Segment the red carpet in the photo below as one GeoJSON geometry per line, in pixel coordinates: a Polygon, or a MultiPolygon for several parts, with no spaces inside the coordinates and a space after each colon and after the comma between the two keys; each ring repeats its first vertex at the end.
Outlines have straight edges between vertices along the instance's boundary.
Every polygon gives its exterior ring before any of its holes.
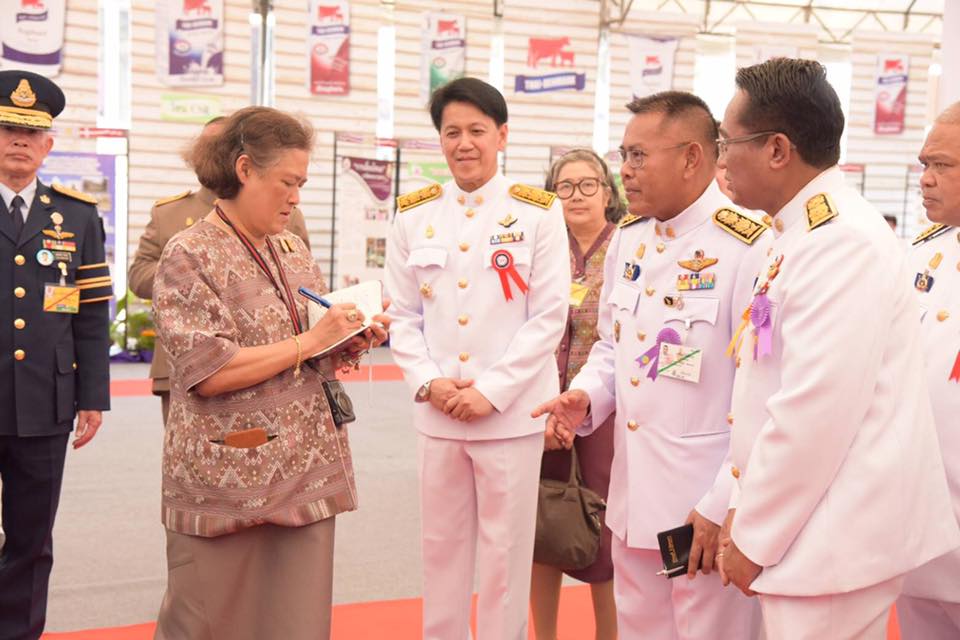
{"type": "MultiPolygon", "coordinates": [[[[147,378],[140,378],[136,379],[120,379],[111,381],[111,395],[115,397],[130,396],[146,396],[151,395],[151,380],[147,378]]],[[[403,379],[401,371],[396,365],[373,365],[373,378],[374,382],[391,381],[399,381],[403,379]]],[[[346,374],[338,374],[338,379],[349,382],[364,382],[369,379],[370,367],[364,365],[357,371],[351,371],[346,374]]]]}
{"type": "MultiPolygon", "coordinates": [[[[392,640],[420,640],[421,606],[419,599],[399,600],[358,603],[335,606],[333,610],[332,640],[381,640],[386,637],[392,640]]],[[[583,585],[562,588],[558,640],[586,640],[593,638],[594,632],[589,587],[583,585]]],[[[154,623],[138,625],[63,633],[47,633],[42,637],[46,640],[152,640],[154,623]]],[[[888,636],[888,640],[900,640],[895,610],[891,614],[888,636]]],[[[476,600],[474,597],[474,631],[476,600]]],[[[533,639],[531,622],[529,639],[533,639]]]]}

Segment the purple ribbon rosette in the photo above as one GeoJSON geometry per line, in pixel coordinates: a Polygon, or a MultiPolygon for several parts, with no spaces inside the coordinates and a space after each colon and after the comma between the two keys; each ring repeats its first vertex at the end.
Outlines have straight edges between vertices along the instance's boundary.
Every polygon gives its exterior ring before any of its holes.
{"type": "Polygon", "coordinates": [[[650,365],[647,377],[652,380],[656,380],[658,376],[658,363],[661,346],[665,342],[671,344],[681,345],[681,339],[679,333],[675,330],[671,328],[663,328],[657,335],[655,344],[642,355],[635,360],[641,366],[650,365]]]}
{"type": "Polygon", "coordinates": [[[772,354],[772,336],[771,305],[769,299],[765,293],[758,293],[755,297],[751,306],[750,313],[750,321],[754,328],[756,339],[754,346],[754,360],[756,361],[764,356],[772,354]]]}

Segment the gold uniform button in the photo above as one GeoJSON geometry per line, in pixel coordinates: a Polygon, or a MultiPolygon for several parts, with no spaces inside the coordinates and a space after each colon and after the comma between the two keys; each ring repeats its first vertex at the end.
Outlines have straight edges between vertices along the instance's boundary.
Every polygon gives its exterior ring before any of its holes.
{"type": "Polygon", "coordinates": [[[646,295],[650,296],[654,295],[655,291],[656,290],[652,287],[647,287],[645,291],[646,293],[646,295]]]}
{"type": "Polygon", "coordinates": [[[937,320],[942,322],[949,318],[949,312],[945,310],[942,310],[937,313],[937,320]]]}
{"type": "Polygon", "coordinates": [[[72,369],[75,370],[77,369],[77,364],[78,363],[74,362],[72,364],[72,369]]]}
{"type": "Polygon", "coordinates": [[[740,471],[737,466],[733,466],[731,469],[731,473],[732,475],[735,479],[739,479],[740,475],[740,471]]]}
{"type": "Polygon", "coordinates": [[[14,257],[14,261],[16,265],[21,266],[25,264],[26,260],[24,256],[20,254],[18,254],[14,257]]]}
{"type": "Polygon", "coordinates": [[[467,209],[465,213],[466,217],[468,218],[472,218],[474,217],[476,212],[472,209],[467,209]]]}
{"type": "Polygon", "coordinates": [[[768,227],[772,226],[773,222],[773,217],[767,214],[762,217],[762,222],[768,227]]]}
{"type": "Polygon", "coordinates": [[[659,253],[663,253],[665,249],[665,244],[659,242],[656,246],[656,251],[659,253]]]}
{"type": "Polygon", "coordinates": [[[646,340],[647,336],[645,332],[639,331],[637,333],[637,337],[641,342],[646,340]]]}
{"type": "Polygon", "coordinates": [[[667,227],[666,230],[666,236],[671,239],[675,238],[675,233],[672,227],[667,227]]]}
{"type": "Polygon", "coordinates": [[[461,242],[459,245],[459,249],[461,252],[465,252],[469,250],[470,246],[469,243],[465,242],[461,242]]]}
{"type": "Polygon", "coordinates": [[[466,315],[460,315],[458,318],[458,324],[462,326],[464,326],[468,324],[469,320],[468,316],[466,315]]]}
{"type": "Polygon", "coordinates": [[[462,278],[458,280],[458,288],[463,289],[467,288],[468,284],[468,280],[464,278],[462,278]]]}
{"type": "Polygon", "coordinates": [[[734,424],[734,417],[732,413],[727,414],[727,422],[730,426],[734,424]]]}
{"type": "Polygon", "coordinates": [[[475,202],[478,206],[483,204],[484,200],[482,196],[478,195],[475,199],[475,202]]]}
{"type": "Polygon", "coordinates": [[[469,359],[469,354],[465,352],[463,352],[459,354],[459,360],[462,362],[467,362],[469,359]]]}
{"type": "Polygon", "coordinates": [[[22,287],[16,287],[14,290],[14,294],[16,298],[21,298],[25,297],[26,293],[25,289],[22,287]]]}
{"type": "Polygon", "coordinates": [[[14,356],[15,360],[20,361],[24,360],[25,358],[25,354],[24,350],[20,349],[18,349],[14,351],[14,356]]]}
{"type": "Polygon", "coordinates": [[[21,318],[17,318],[14,322],[14,327],[19,330],[20,330],[24,329],[26,325],[25,321],[21,318]]]}
{"type": "Polygon", "coordinates": [[[631,385],[637,387],[640,383],[640,379],[637,377],[631,377],[630,381],[631,385]]]}
{"type": "Polygon", "coordinates": [[[632,431],[633,431],[637,430],[639,426],[637,422],[634,420],[628,420],[626,424],[627,428],[632,431]]]}
{"type": "Polygon", "coordinates": [[[466,201],[466,199],[464,195],[459,195],[457,199],[457,201],[460,205],[464,205],[466,201]]]}
{"type": "Polygon", "coordinates": [[[774,223],[774,227],[777,232],[782,232],[784,228],[784,224],[782,220],[778,218],[779,219],[776,219],[774,223]]]}

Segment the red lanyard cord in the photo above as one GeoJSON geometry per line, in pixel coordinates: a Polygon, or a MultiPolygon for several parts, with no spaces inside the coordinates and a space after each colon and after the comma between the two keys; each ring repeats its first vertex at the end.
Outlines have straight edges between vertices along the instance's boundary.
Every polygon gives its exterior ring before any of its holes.
{"type": "Polygon", "coordinates": [[[295,331],[295,336],[303,333],[302,324],[294,303],[294,299],[281,262],[269,237],[266,237],[266,245],[274,262],[277,267],[283,287],[279,284],[260,253],[252,243],[227,217],[220,206],[216,203],[215,210],[220,218],[237,236],[250,255],[272,284],[288,311],[295,331]]]}

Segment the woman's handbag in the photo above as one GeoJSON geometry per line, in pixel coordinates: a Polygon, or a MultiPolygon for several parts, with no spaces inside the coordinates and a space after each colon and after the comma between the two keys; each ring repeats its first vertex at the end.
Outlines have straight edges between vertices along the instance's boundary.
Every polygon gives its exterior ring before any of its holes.
{"type": "Polygon", "coordinates": [[[565,482],[551,479],[540,479],[537,513],[534,558],[534,562],[568,570],[575,570],[584,568],[594,563],[599,545],[602,526],[600,512],[606,508],[605,501],[596,493],[583,485],[576,451],[574,447],[571,451],[571,463],[569,480],[565,482]]]}

